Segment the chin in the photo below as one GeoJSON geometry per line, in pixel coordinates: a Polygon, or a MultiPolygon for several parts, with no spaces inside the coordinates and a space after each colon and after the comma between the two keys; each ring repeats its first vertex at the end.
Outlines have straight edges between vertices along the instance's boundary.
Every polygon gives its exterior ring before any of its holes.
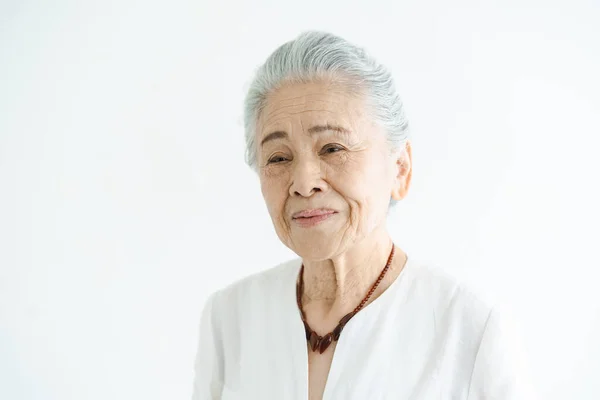
{"type": "Polygon", "coordinates": [[[339,242],[328,240],[332,235],[323,236],[318,234],[314,234],[292,240],[292,246],[289,246],[295,253],[305,260],[318,261],[330,259],[339,251],[339,242]]]}

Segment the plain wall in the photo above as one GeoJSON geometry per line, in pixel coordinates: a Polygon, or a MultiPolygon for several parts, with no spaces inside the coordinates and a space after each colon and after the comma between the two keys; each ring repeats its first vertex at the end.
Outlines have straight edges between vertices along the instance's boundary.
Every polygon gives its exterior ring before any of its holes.
{"type": "Polygon", "coordinates": [[[243,162],[242,101],[253,71],[277,46],[309,28],[331,31],[365,47],[393,71],[413,132],[414,175],[410,193],[390,217],[389,228],[397,244],[415,258],[438,265],[506,298],[516,311],[542,399],[600,399],[600,291],[598,287],[599,192],[600,4],[596,1],[337,1],[102,1],[4,1],[0,3],[0,400],[189,399],[191,393],[200,309],[209,293],[235,280],[296,256],[277,239],[262,199],[257,178],[243,162]]]}

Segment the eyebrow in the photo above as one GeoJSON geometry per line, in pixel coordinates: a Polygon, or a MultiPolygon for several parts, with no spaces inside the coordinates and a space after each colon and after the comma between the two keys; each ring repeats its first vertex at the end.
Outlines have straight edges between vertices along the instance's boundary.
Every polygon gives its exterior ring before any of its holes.
{"type": "MultiPolygon", "coordinates": [[[[312,127],[308,129],[308,133],[311,134],[323,132],[328,131],[332,131],[341,133],[346,134],[350,134],[349,130],[341,126],[327,124],[325,125],[317,125],[312,127]]],[[[275,131],[270,133],[263,138],[261,142],[261,147],[267,142],[272,140],[279,139],[287,138],[288,134],[284,131],[275,131]]]]}

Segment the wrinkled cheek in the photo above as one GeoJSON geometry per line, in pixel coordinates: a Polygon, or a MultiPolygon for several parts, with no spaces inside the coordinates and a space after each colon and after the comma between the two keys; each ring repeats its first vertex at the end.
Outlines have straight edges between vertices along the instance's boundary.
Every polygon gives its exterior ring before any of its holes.
{"type": "Polygon", "coordinates": [[[346,230],[350,235],[354,236],[358,236],[359,234],[361,224],[360,223],[360,211],[359,204],[354,201],[349,201],[349,213],[348,217],[346,230]]]}
{"type": "Polygon", "coordinates": [[[272,207],[275,200],[277,196],[277,180],[271,179],[267,176],[262,176],[260,180],[261,191],[264,199],[269,209],[272,207]]]}
{"type": "Polygon", "coordinates": [[[273,199],[269,199],[267,203],[267,205],[268,211],[272,220],[276,227],[280,225],[281,225],[283,212],[283,205],[278,201],[279,200],[275,198],[273,199]]]}
{"type": "Polygon", "coordinates": [[[371,217],[368,199],[364,198],[353,203],[352,208],[352,222],[353,228],[356,233],[357,237],[362,237],[368,234],[373,228],[374,222],[371,217]]]}
{"type": "Polygon", "coordinates": [[[291,239],[291,234],[289,225],[283,219],[279,219],[278,227],[277,232],[280,239],[283,243],[290,243],[291,239]]]}
{"type": "Polygon", "coordinates": [[[287,193],[283,187],[272,182],[266,181],[261,182],[261,188],[266,205],[273,224],[278,235],[287,235],[287,231],[289,231],[289,227],[285,219],[286,211],[285,204],[286,206],[287,193]]]}
{"type": "Polygon", "coordinates": [[[272,223],[276,234],[283,244],[288,244],[290,241],[291,234],[289,226],[284,218],[283,213],[274,212],[271,216],[272,223]]]}

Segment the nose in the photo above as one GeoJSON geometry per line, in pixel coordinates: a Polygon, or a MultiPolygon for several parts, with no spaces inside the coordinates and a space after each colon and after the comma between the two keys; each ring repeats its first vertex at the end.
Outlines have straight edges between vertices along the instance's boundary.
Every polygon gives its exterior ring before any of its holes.
{"type": "Polygon", "coordinates": [[[292,174],[292,181],[289,190],[290,196],[294,197],[295,196],[309,197],[318,192],[324,192],[327,188],[327,184],[324,180],[321,173],[321,168],[319,160],[299,160],[297,159],[294,164],[292,174]]]}

